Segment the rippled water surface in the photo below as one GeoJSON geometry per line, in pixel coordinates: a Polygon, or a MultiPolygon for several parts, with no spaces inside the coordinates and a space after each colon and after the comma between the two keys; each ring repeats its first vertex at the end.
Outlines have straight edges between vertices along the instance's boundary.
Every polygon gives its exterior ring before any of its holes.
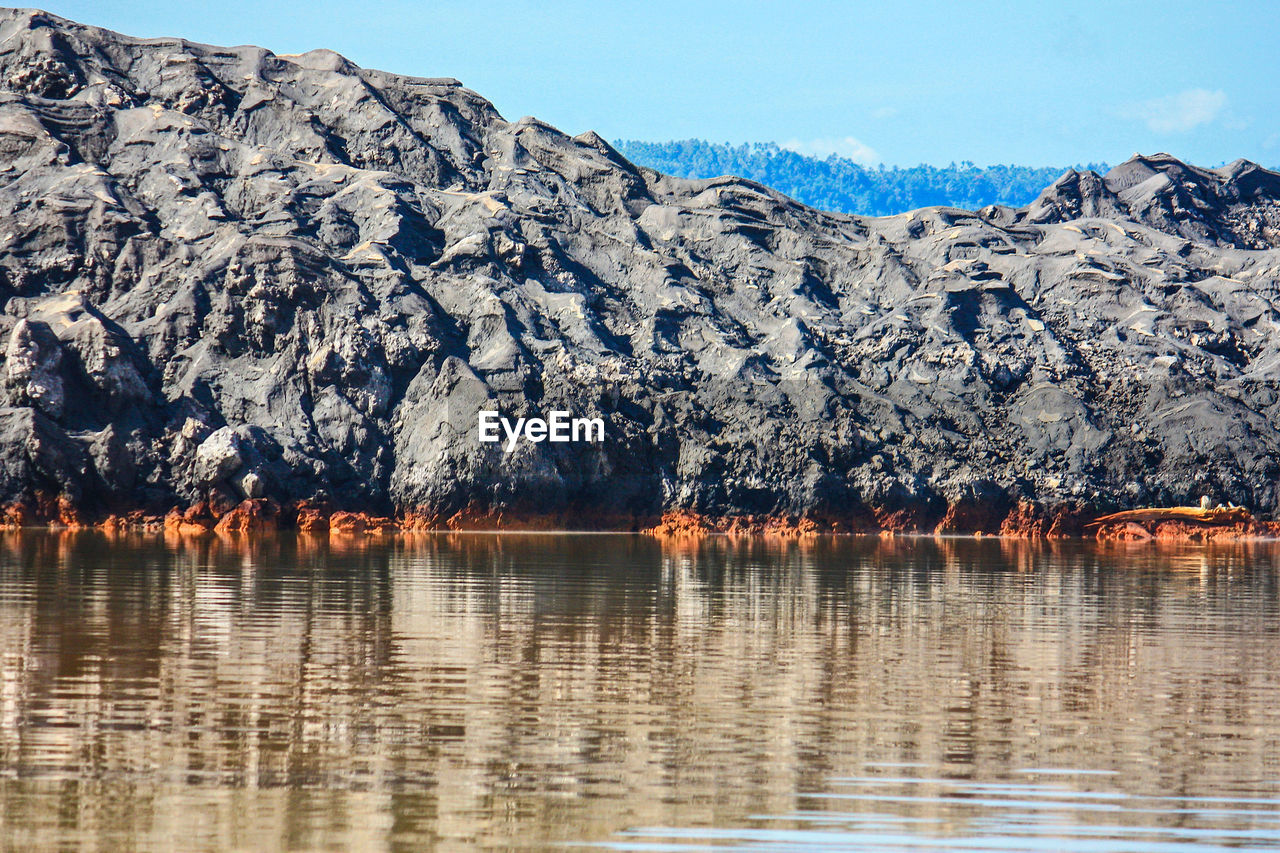
{"type": "Polygon", "coordinates": [[[149,539],[27,532],[0,536],[0,847],[7,850],[562,848],[632,850],[1044,850],[1119,851],[1280,849],[1280,550],[1273,546],[1178,550],[957,540],[828,539],[809,543],[722,539],[673,544],[632,536],[437,535],[392,539],[149,539]]]}

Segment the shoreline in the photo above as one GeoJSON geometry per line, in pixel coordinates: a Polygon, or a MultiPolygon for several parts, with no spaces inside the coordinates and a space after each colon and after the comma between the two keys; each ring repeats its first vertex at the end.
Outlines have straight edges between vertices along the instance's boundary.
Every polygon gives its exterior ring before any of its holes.
{"type": "Polygon", "coordinates": [[[329,505],[305,501],[284,505],[262,498],[221,505],[205,501],[160,513],[138,510],[89,516],[65,498],[40,497],[0,507],[0,530],[99,531],[190,535],[241,534],[287,531],[345,537],[416,533],[455,533],[638,534],[665,540],[688,540],[712,537],[802,540],[823,536],[1029,540],[1091,540],[1103,542],[1181,542],[1194,543],[1280,540],[1280,522],[1256,519],[1244,508],[1198,511],[1188,508],[1129,510],[1109,515],[1083,505],[1048,506],[1022,501],[1008,508],[954,503],[932,524],[926,507],[867,510],[857,513],[798,516],[738,514],[714,515],[671,509],[656,517],[591,514],[580,512],[541,513],[466,509],[448,515],[415,509],[391,515],[336,509],[329,505]]]}
{"type": "Polygon", "coordinates": [[[887,546],[917,543],[988,543],[1005,546],[1054,547],[1074,544],[1118,548],[1128,551],[1186,547],[1201,548],[1280,545],[1280,532],[1201,538],[1152,537],[1144,539],[1105,539],[1084,535],[1052,538],[948,533],[910,532],[887,535],[862,532],[841,532],[791,536],[762,533],[710,533],[677,537],[658,535],[649,530],[596,530],[565,528],[525,529],[431,528],[409,529],[398,528],[360,533],[333,531],[304,531],[294,527],[232,532],[205,530],[199,532],[166,530],[162,527],[140,527],[67,526],[42,524],[20,527],[0,526],[0,537],[28,535],[85,536],[99,535],[107,540],[161,540],[171,543],[214,543],[242,546],[283,536],[348,548],[440,537],[557,538],[623,537],[650,540],[665,548],[683,551],[715,543],[742,544],[754,542],[777,546],[797,546],[804,550],[822,542],[847,541],[879,542],[887,546]]]}

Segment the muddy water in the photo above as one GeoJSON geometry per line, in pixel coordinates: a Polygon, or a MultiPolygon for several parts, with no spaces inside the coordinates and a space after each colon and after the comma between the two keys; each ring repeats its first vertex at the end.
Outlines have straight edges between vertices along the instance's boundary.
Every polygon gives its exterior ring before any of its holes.
{"type": "Polygon", "coordinates": [[[436,535],[398,538],[148,539],[30,532],[0,535],[0,845],[5,849],[269,850],[490,848],[731,849],[1191,850],[1280,849],[1280,548],[1161,549],[939,540],[825,539],[806,544],[721,539],[671,544],[633,536],[436,535]]]}

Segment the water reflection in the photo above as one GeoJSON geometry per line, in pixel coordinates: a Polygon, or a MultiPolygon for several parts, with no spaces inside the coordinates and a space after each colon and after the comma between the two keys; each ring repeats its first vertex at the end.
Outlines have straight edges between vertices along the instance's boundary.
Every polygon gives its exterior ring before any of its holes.
{"type": "Polygon", "coordinates": [[[0,534],[0,837],[6,847],[416,849],[437,844],[521,847],[584,841],[613,846],[914,845],[1053,849],[1056,835],[1123,845],[1280,845],[1274,814],[1280,790],[1280,629],[1275,546],[1166,549],[958,540],[821,539],[807,543],[719,539],[670,544],[633,536],[434,535],[394,538],[148,538],[90,533],[0,534]]]}

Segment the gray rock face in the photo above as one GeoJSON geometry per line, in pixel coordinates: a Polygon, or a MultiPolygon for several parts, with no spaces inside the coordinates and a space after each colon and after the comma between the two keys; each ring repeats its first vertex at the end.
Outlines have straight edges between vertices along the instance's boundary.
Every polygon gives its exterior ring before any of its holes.
{"type": "Polygon", "coordinates": [[[0,12],[0,340],[8,341],[0,371],[0,500],[63,493],[87,509],[166,508],[221,490],[234,498],[321,499],[349,509],[419,511],[440,519],[461,511],[605,519],[649,518],[665,510],[844,517],[901,512],[929,524],[949,505],[1079,501],[1105,507],[1184,502],[1206,494],[1274,513],[1280,476],[1280,401],[1273,375],[1280,356],[1280,176],[1245,162],[1205,171],[1164,156],[1136,158],[1105,175],[1069,172],[1026,209],[927,209],[879,220],[821,213],[744,180],[682,181],[632,166],[594,133],[571,138],[531,118],[511,123],[456,81],[415,79],[360,68],[327,51],[280,57],[260,48],[214,48],[176,40],[135,40],[33,11],[0,12]],[[516,418],[562,409],[607,422],[604,443],[481,444],[476,433],[481,408],[516,418]]]}
{"type": "Polygon", "coordinates": [[[62,354],[60,341],[47,324],[22,319],[14,325],[4,354],[5,366],[4,382],[7,401],[16,405],[26,405],[37,409],[54,418],[61,417],[66,402],[61,371],[62,354]]]}
{"type": "Polygon", "coordinates": [[[231,427],[222,427],[214,432],[197,447],[195,453],[195,475],[198,481],[205,485],[213,485],[228,478],[243,466],[243,461],[238,437],[231,427]]]}

